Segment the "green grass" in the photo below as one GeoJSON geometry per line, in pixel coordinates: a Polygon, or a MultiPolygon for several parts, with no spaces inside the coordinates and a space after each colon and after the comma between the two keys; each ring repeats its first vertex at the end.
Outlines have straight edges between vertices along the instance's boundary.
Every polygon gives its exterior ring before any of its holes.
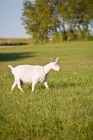
{"type": "Polygon", "coordinates": [[[57,44],[37,45],[18,46],[14,47],[2,48],[0,50],[0,140],[92,140],[93,138],[93,42],[72,42],[70,43],[57,44]],[[10,70],[6,65],[10,64],[14,66],[21,64],[37,64],[44,65],[48,63],[51,57],[55,58],[59,56],[59,62],[62,70],[59,72],[51,71],[48,76],[48,83],[50,88],[49,91],[45,89],[43,83],[38,83],[35,88],[35,92],[31,92],[31,85],[23,85],[24,94],[16,87],[13,93],[11,93],[11,87],[13,83],[13,76],[10,70]]]}

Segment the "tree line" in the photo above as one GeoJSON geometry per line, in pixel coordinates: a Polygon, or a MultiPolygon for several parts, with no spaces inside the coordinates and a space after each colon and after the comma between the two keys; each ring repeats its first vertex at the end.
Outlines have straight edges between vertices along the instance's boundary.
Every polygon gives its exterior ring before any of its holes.
{"type": "Polygon", "coordinates": [[[93,0],[35,0],[33,1],[29,0],[25,0],[23,3],[22,15],[21,19],[23,24],[25,28],[27,33],[37,40],[48,40],[51,38],[55,40],[72,40],[89,39],[93,39],[92,35],[93,35],[91,30],[89,29],[93,28],[93,0]]]}

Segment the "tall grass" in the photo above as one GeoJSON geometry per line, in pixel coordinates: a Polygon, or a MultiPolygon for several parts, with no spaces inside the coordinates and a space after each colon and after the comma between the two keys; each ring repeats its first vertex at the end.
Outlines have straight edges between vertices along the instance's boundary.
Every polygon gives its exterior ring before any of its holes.
{"type": "Polygon", "coordinates": [[[0,38],[0,46],[6,46],[13,45],[11,46],[16,45],[26,45],[30,43],[31,43],[31,38],[0,38]]]}
{"type": "Polygon", "coordinates": [[[85,42],[79,43],[75,42],[71,43],[44,45],[22,46],[11,48],[1,48],[0,51],[0,140],[92,140],[93,138],[93,54],[92,56],[93,48],[93,42],[85,42]],[[44,65],[50,61],[48,60],[52,57],[54,58],[59,57],[60,66],[63,69],[59,72],[51,71],[48,76],[48,81],[50,89],[49,91],[45,89],[43,83],[38,83],[35,88],[35,92],[31,92],[31,85],[24,84],[23,87],[24,93],[20,92],[17,86],[12,94],[11,91],[11,86],[13,83],[13,76],[10,71],[10,70],[6,65],[10,64],[14,66],[21,64],[37,64],[44,65]]]}

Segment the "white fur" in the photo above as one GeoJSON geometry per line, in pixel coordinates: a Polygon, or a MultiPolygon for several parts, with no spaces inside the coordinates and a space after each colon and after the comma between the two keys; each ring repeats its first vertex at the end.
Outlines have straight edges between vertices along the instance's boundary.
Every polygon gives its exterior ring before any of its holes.
{"type": "Polygon", "coordinates": [[[19,89],[23,92],[21,85],[21,83],[32,83],[32,91],[34,91],[35,86],[37,82],[44,82],[45,87],[48,88],[48,85],[46,79],[47,79],[47,75],[51,69],[55,70],[56,71],[60,71],[60,67],[58,63],[58,57],[57,59],[53,61],[53,59],[50,60],[52,61],[48,64],[44,66],[40,66],[38,65],[34,66],[30,65],[21,65],[17,66],[14,68],[10,65],[7,66],[10,67],[13,75],[14,75],[14,82],[12,86],[12,89],[11,89],[13,92],[14,87],[17,85],[19,89]]]}

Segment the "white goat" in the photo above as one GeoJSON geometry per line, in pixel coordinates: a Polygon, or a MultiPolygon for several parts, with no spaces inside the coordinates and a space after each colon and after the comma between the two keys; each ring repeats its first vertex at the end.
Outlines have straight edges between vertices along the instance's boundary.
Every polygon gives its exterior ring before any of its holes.
{"type": "Polygon", "coordinates": [[[35,86],[37,82],[44,82],[45,87],[48,88],[48,85],[46,79],[47,79],[47,75],[51,69],[55,70],[56,71],[60,71],[60,67],[58,63],[58,58],[55,60],[54,60],[51,58],[50,60],[52,61],[48,64],[44,66],[40,66],[38,65],[34,66],[28,65],[21,65],[17,66],[14,68],[10,65],[8,65],[9,69],[10,67],[13,75],[14,75],[14,80],[15,78],[13,85],[12,84],[12,89],[11,89],[13,92],[14,87],[17,85],[19,89],[23,92],[21,85],[22,87],[22,83],[32,83],[32,91],[34,91],[35,86]]]}

